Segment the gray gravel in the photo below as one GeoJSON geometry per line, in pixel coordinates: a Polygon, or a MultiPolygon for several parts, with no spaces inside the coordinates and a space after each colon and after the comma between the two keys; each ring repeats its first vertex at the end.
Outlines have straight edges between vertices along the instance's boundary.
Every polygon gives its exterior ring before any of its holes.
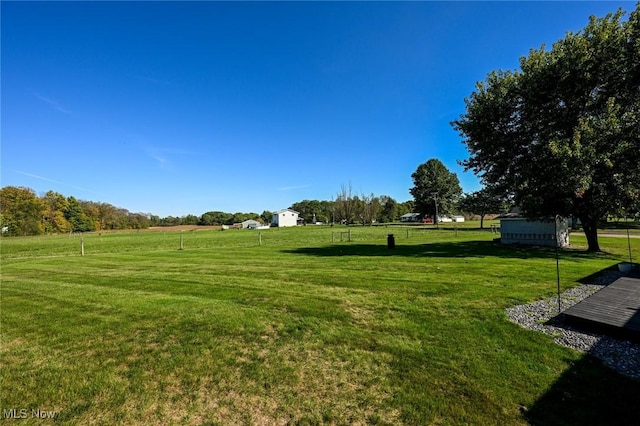
{"type": "MultiPolygon", "coordinates": [[[[525,328],[538,331],[553,336],[556,343],[583,352],[588,353],[602,360],[604,364],[624,375],[640,380],[640,344],[615,338],[573,327],[567,324],[563,315],[558,315],[558,304],[557,297],[545,299],[530,304],[515,306],[506,310],[508,318],[513,322],[525,328]]],[[[563,311],[601,289],[621,276],[618,271],[611,271],[600,276],[591,284],[584,284],[561,293],[561,310],[563,311]]]]}

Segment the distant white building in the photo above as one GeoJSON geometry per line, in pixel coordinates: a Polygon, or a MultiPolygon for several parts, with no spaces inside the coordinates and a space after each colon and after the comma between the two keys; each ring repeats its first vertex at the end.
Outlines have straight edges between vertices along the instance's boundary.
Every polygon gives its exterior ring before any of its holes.
{"type": "Polygon", "coordinates": [[[243,230],[244,229],[254,229],[262,225],[261,224],[259,221],[258,221],[250,219],[250,220],[243,221],[241,224],[243,230]]]}
{"type": "Polygon", "coordinates": [[[400,218],[401,222],[418,222],[420,219],[420,214],[418,213],[409,213],[402,215],[400,218]]]}
{"type": "Polygon", "coordinates": [[[291,209],[285,209],[273,213],[272,218],[272,223],[274,226],[283,227],[296,226],[298,222],[299,212],[291,209]]]}
{"type": "Polygon", "coordinates": [[[454,222],[460,223],[465,222],[465,220],[464,216],[452,216],[453,223],[454,222]]]}
{"type": "Polygon", "coordinates": [[[565,247],[569,246],[569,231],[568,220],[565,218],[559,218],[556,225],[553,220],[547,221],[533,221],[518,217],[500,218],[500,231],[501,235],[500,242],[504,244],[537,245],[535,246],[565,247]]]}

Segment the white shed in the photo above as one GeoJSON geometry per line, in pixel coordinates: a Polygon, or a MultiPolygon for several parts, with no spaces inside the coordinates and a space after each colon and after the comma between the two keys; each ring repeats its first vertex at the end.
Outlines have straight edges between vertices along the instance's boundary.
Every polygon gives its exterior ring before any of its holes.
{"type": "Polygon", "coordinates": [[[569,244],[569,228],[567,218],[557,218],[557,236],[556,233],[556,225],[553,220],[543,221],[533,221],[522,218],[500,218],[500,231],[501,235],[500,242],[503,244],[514,244],[544,246],[559,247],[567,247],[569,244]]]}
{"type": "Polygon", "coordinates": [[[273,213],[272,218],[272,223],[274,226],[283,227],[296,226],[298,221],[299,212],[291,209],[285,209],[273,213]]]}
{"type": "Polygon", "coordinates": [[[260,222],[252,219],[248,219],[250,220],[243,221],[241,224],[243,229],[254,229],[262,225],[260,222]]]}
{"type": "Polygon", "coordinates": [[[418,213],[408,213],[406,214],[405,214],[400,217],[402,223],[403,222],[418,222],[420,219],[420,214],[418,213]]]}

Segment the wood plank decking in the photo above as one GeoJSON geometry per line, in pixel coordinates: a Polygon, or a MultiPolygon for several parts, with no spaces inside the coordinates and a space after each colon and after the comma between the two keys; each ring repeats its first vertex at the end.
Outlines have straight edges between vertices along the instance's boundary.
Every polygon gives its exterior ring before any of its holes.
{"type": "Polygon", "coordinates": [[[564,311],[568,319],[591,323],[636,338],[640,338],[640,279],[628,277],[622,277],[589,297],[564,311]]]}

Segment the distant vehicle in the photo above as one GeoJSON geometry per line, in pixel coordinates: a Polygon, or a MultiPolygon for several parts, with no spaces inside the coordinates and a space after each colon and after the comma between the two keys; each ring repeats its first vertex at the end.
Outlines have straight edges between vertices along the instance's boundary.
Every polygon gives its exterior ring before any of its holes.
{"type": "Polygon", "coordinates": [[[430,218],[423,218],[422,221],[424,223],[433,223],[433,220],[430,218]]]}

